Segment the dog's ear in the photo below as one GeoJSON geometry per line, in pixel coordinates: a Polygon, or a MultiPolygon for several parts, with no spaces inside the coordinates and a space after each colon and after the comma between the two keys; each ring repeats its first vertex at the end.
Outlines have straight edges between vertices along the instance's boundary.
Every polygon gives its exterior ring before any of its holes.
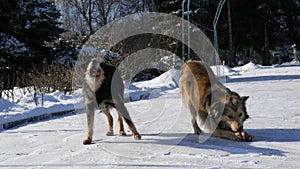
{"type": "Polygon", "coordinates": [[[242,102],[246,102],[249,98],[249,96],[243,96],[240,98],[244,101],[242,102]]]}

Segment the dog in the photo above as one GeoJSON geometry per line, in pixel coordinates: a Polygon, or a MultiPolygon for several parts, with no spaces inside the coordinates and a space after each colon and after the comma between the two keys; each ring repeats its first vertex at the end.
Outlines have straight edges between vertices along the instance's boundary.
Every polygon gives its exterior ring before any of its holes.
{"type": "Polygon", "coordinates": [[[218,81],[210,67],[206,65],[203,61],[189,61],[183,65],[180,71],[180,76],[179,83],[181,96],[184,104],[188,110],[191,116],[191,120],[194,131],[194,133],[199,135],[202,132],[197,123],[196,117],[199,116],[202,124],[206,127],[213,130],[212,136],[237,141],[252,141],[253,137],[244,131],[243,124],[249,117],[246,108],[246,101],[250,96],[241,96],[237,93],[232,91],[224,86],[223,84],[218,81]]]}
{"type": "Polygon", "coordinates": [[[93,131],[95,109],[99,108],[107,117],[108,121],[108,130],[106,135],[110,136],[113,135],[113,119],[109,110],[114,107],[118,112],[119,136],[125,136],[126,134],[124,130],[123,123],[123,119],[124,119],[132,133],[133,137],[137,140],[141,139],[141,136],[138,132],[135,126],[130,117],[127,109],[124,104],[124,85],[119,71],[113,66],[107,64],[99,59],[94,58],[90,62],[87,67],[83,84],[83,92],[85,105],[86,109],[87,121],[88,127],[85,139],[83,141],[84,145],[92,143],[93,131]]]}

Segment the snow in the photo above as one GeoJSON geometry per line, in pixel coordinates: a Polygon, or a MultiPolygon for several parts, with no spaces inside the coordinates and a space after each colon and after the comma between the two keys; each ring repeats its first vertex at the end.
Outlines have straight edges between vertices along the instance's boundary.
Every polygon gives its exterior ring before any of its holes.
{"type": "Polygon", "coordinates": [[[174,68],[170,69],[170,70],[158,77],[148,81],[144,81],[135,83],[133,83],[130,85],[127,84],[125,88],[125,98],[130,97],[131,102],[132,101],[136,101],[142,99],[149,99],[158,97],[162,94],[161,93],[167,90],[171,90],[179,87],[179,82],[178,84],[179,79],[180,71],[174,68]]]}
{"type": "Polygon", "coordinates": [[[134,83],[132,84],[138,87],[161,87],[174,88],[179,87],[178,80],[179,82],[180,71],[174,68],[173,68],[170,70],[158,77],[148,81],[145,81],[137,83],[134,83]]]}
{"type": "MultiPolygon", "coordinates": [[[[32,117],[39,116],[46,114],[49,114],[57,112],[67,111],[74,110],[74,105],[78,105],[78,104],[82,103],[82,99],[81,91],[79,90],[75,91],[73,96],[69,95],[65,95],[58,91],[50,94],[46,94],[43,96],[44,102],[41,106],[41,95],[38,96],[39,101],[39,105],[36,105],[32,94],[27,94],[17,103],[8,100],[0,97],[0,131],[4,124],[32,117]]],[[[17,97],[19,96],[14,96],[17,97]]]]}
{"type": "Polygon", "coordinates": [[[0,40],[1,38],[0,46],[0,50],[4,50],[5,49],[8,54],[16,54],[16,55],[28,52],[29,50],[25,45],[25,44],[21,42],[14,37],[13,36],[9,37],[7,34],[1,33],[0,34],[0,40]]]}
{"type": "MultiPolygon", "coordinates": [[[[129,136],[123,137],[115,136],[105,136],[107,128],[106,117],[101,114],[97,113],[95,123],[94,144],[87,146],[81,145],[85,134],[86,123],[85,114],[81,111],[77,111],[75,115],[67,115],[60,117],[32,123],[28,123],[12,129],[0,131],[0,168],[7,168],[284,168],[288,169],[297,168],[300,164],[300,93],[299,89],[300,79],[300,65],[291,63],[266,67],[250,63],[241,67],[235,68],[222,67],[227,81],[226,86],[242,95],[247,95],[251,98],[246,102],[250,119],[245,122],[245,131],[254,136],[254,142],[234,142],[217,138],[210,138],[204,143],[200,142],[202,136],[193,135],[189,114],[181,102],[178,86],[179,71],[175,69],[170,70],[161,76],[149,81],[135,83],[127,86],[129,94],[142,95],[148,92],[150,96],[141,100],[137,99],[131,102],[125,103],[136,126],[142,136],[142,140],[134,140],[125,124],[126,131],[129,136]]],[[[78,90],[73,97],[57,92],[45,96],[45,105],[36,107],[32,103],[31,97],[25,97],[17,104],[4,99],[0,99],[0,123],[7,119],[16,120],[22,116],[33,116],[39,113],[67,110],[82,106],[80,90],[78,90]]],[[[112,111],[115,121],[114,130],[117,134],[116,112],[112,111]]]]}

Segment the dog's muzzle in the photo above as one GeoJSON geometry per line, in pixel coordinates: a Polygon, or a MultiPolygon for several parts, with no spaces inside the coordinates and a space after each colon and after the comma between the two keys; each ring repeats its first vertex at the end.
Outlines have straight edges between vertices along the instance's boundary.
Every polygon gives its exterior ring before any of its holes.
{"type": "Polygon", "coordinates": [[[91,77],[95,77],[98,78],[101,74],[101,73],[100,69],[93,69],[91,70],[90,71],[90,75],[91,77]]]}
{"type": "Polygon", "coordinates": [[[96,77],[96,78],[100,76],[101,74],[100,67],[99,69],[100,65],[99,62],[97,60],[93,59],[91,62],[90,76],[92,77],[96,77]]]}
{"type": "Polygon", "coordinates": [[[101,74],[101,73],[100,69],[98,69],[94,68],[90,70],[90,76],[92,77],[96,77],[96,78],[100,76],[101,74]]]}

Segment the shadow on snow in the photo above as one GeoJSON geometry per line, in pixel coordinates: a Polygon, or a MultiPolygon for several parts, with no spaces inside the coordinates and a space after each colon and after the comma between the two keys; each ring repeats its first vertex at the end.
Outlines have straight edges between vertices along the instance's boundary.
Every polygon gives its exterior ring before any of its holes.
{"type": "MultiPolygon", "coordinates": [[[[247,129],[248,133],[254,136],[254,142],[236,142],[228,140],[217,138],[211,137],[203,143],[199,142],[203,136],[196,135],[192,134],[182,133],[162,133],[142,134],[143,139],[139,141],[135,141],[134,144],[155,144],[173,146],[184,146],[192,148],[209,149],[213,150],[217,150],[227,152],[231,154],[248,154],[255,153],[264,156],[285,156],[286,152],[273,148],[256,147],[251,143],[260,142],[278,142],[283,143],[300,142],[300,129],[247,129]]],[[[129,141],[101,140],[100,142],[104,144],[109,143],[132,143],[129,141]]]]}
{"type": "Polygon", "coordinates": [[[233,78],[228,78],[227,76],[226,81],[226,83],[230,83],[243,82],[252,82],[263,81],[280,80],[289,80],[300,79],[300,75],[270,75],[266,76],[259,76],[249,77],[233,78]]]}

